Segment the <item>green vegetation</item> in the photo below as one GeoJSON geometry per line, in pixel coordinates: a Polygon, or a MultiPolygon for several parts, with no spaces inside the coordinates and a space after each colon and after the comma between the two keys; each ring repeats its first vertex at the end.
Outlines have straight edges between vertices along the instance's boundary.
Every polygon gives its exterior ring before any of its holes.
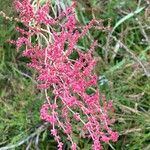
{"type": "MultiPolygon", "coordinates": [[[[77,0],[77,16],[80,23],[77,25],[81,26],[89,22],[93,18],[104,21],[98,24],[96,29],[93,28],[89,33],[87,37],[82,40],[79,44],[80,47],[88,48],[90,41],[96,39],[99,44],[94,54],[98,61],[97,67],[95,69],[96,73],[101,76],[99,82],[99,86],[102,93],[106,95],[107,99],[113,99],[115,110],[114,114],[115,122],[114,128],[121,134],[118,142],[103,146],[105,150],[113,149],[120,150],[150,150],[150,8],[146,2],[146,0],[140,0],[136,1],[126,0],[77,0]],[[105,28],[101,28],[103,23],[105,28]]],[[[15,27],[18,23],[8,20],[1,15],[0,16],[0,149],[5,146],[14,145],[16,150],[32,149],[49,150],[53,150],[57,149],[56,144],[51,136],[49,131],[50,127],[42,122],[39,117],[39,113],[41,105],[44,101],[44,94],[36,89],[35,77],[35,73],[27,68],[26,64],[29,60],[21,57],[21,53],[17,53],[14,46],[8,43],[8,40],[14,39],[19,35],[15,31],[15,27]]],[[[0,0],[0,10],[4,11],[9,17],[16,16],[12,7],[12,0],[0,0]]],[[[79,139],[79,137],[74,137],[78,144],[81,150],[90,150],[90,143],[92,142],[84,139],[79,139]]],[[[68,143],[66,143],[65,148],[67,150],[68,143]]]]}

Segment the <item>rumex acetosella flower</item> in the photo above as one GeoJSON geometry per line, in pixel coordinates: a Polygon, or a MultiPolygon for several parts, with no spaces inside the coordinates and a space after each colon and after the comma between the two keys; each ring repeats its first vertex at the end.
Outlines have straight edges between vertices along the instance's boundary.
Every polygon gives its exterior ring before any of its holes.
{"type": "Polygon", "coordinates": [[[100,92],[97,85],[97,76],[93,70],[96,64],[96,60],[94,58],[92,53],[97,43],[93,42],[88,50],[84,51],[79,48],[78,41],[84,37],[88,31],[94,24],[96,20],[93,20],[81,30],[79,30],[76,24],[75,10],[75,4],[72,5],[65,10],[56,15],[51,16],[50,3],[40,3],[40,1],[21,0],[23,1],[15,0],[15,4],[20,20],[25,27],[25,29],[17,28],[17,30],[22,35],[15,41],[12,42],[16,44],[18,51],[23,44],[26,47],[22,56],[29,57],[31,61],[28,66],[36,70],[37,72],[38,89],[44,89],[45,93],[46,101],[41,108],[40,115],[41,119],[51,124],[51,132],[58,144],[58,149],[62,150],[63,146],[63,143],[59,134],[60,128],[71,143],[71,149],[76,150],[78,145],[74,141],[73,134],[80,134],[81,137],[92,139],[93,143],[92,148],[94,150],[102,150],[101,142],[109,143],[111,141],[116,142],[119,134],[111,129],[113,120],[109,118],[108,113],[112,106],[112,101],[107,102],[104,96],[100,92]],[[73,53],[77,56],[72,57],[73,53]]]}

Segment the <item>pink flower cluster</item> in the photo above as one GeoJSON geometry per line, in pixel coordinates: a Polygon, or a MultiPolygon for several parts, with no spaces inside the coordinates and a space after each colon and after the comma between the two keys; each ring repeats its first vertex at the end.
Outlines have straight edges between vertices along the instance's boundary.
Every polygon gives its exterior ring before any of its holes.
{"type": "Polygon", "coordinates": [[[96,61],[93,57],[92,53],[96,45],[95,41],[88,50],[84,51],[80,49],[77,43],[87,32],[94,24],[94,19],[86,26],[81,31],[77,28],[76,24],[75,11],[74,13],[75,6],[74,4],[57,16],[51,18],[49,10],[50,6],[49,2],[43,5],[40,5],[40,1],[36,4],[32,5],[30,0],[15,0],[16,9],[19,13],[20,20],[26,27],[26,31],[17,27],[17,30],[23,35],[15,41],[18,50],[24,43],[27,49],[23,52],[23,56],[31,58],[31,62],[28,66],[35,69],[37,73],[38,88],[44,89],[47,102],[42,107],[40,112],[42,120],[49,122],[52,126],[51,133],[55,138],[58,143],[58,149],[62,150],[63,144],[58,133],[61,128],[65,135],[66,133],[67,139],[72,143],[71,150],[77,150],[77,143],[74,143],[73,134],[82,132],[82,137],[87,138],[91,138],[93,142],[92,150],[102,150],[101,142],[109,143],[111,141],[115,142],[118,138],[118,133],[111,130],[113,120],[109,118],[108,113],[112,106],[112,101],[107,102],[104,96],[99,91],[97,84],[97,77],[93,70],[96,64],[96,61]],[[70,57],[75,54],[76,54],[76,57],[70,57]],[[74,130],[78,127],[78,131],[74,130]]]}

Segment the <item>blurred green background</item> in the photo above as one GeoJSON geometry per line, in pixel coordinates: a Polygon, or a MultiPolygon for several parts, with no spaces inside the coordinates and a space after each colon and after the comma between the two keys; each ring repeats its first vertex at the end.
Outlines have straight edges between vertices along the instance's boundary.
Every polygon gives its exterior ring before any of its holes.
{"type": "MultiPolygon", "coordinates": [[[[81,47],[88,48],[91,41],[95,39],[98,40],[98,46],[94,55],[99,60],[95,70],[98,76],[100,76],[99,83],[99,87],[102,93],[107,95],[107,99],[112,99],[114,102],[115,111],[113,115],[115,119],[114,129],[118,131],[120,135],[118,142],[107,145],[104,144],[104,150],[150,150],[150,7],[147,0],[77,0],[77,8],[76,12],[79,23],[77,24],[80,26],[85,25],[93,18],[104,21],[95,29],[90,30],[87,37],[85,38],[79,43],[81,47]],[[103,23],[105,28],[101,29],[97,28],[102,26],[103,23]]],[[[56,150],[57,146],[50,134],[48,124],[45,124],[40,120],[39,115],[40,108],[44,100],[44,95],[42,91],[37,90],[34,81],[35,75],[34,71],[27,68],[26,65],[27,59],[21,57],[21,53],[17,53],[13,45],[9,44],[8,40],[15,39],[19,36],[15,29],[18,23],[7,19],[1,12],[0,19],[0,150],[10,146],[11,149],[22,150],[34,149],[47,150],[56,150]]],[[[11,0],[0,0],[0,11],[3,11],[8,17],[17,17],[11,0]]],[[[91,141],[86,139],[79,139],[78,137],[74,137],[79,146],[80,150],[91,150],[91,141]]],[[[67,150],[69,145],[65,140],[65,138],[62,134],[62,137],[65,142],[64,150],[67,150]]]]}

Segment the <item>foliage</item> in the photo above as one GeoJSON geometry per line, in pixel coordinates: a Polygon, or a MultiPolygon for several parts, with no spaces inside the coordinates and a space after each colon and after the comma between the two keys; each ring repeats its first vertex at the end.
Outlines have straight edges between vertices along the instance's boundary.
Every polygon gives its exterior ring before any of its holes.
{"type": "MultiPolygon", "coordinates": [[[[149,8],[144,0],[139,1],[121,0],[107,0],[103,1],[93,0],[84,1],[78,0],[77,15],[80,21],[79,26],[87,23],[94,17],[97,19],[103,19],[103,23],[107,29],[102,30],[104,32],[91,30],[87,38],[84,38],[80,44],[79,42],[81,48],[88,46],[91,39],[98,39],[98,47],[95,54],[94,54],[99,60],[95,70],[100,77],[99,80],[99,86],[103,93],[107,95],[107,99],[113,99],[115,106],[116,122],[114,128],[120,133],[120,137],[118,143],[108,145],[104,145],[104,149],[129,150],[142,150],[140,149],[148,150],[150,146],[149,144],[150,140],[150,121],[149,117],[150,111],[149,112],[150,104],[150,94],[149,63],[150,59],[149,54],[149,8]],[[110,37],[109,32],[121,19],[137,9],[145,6],[144,10],[121,23],[116,29],[110,37]]],[[[20,54],[16,54],[13,46],[7,43],[6,39],[11,39],[17,37],[17,33],[13,32],[15,27],[16,22],[11,22],[0,16],[0,88],[0,106],[1,104],[0,115],[1,119],[0,126],[0,147],[6,146],[12,143],[16,143],[25,139],[33,133],[43,124],[38,117],[39,115],[40,105],[45,97],[36,90],[33,84],[35,76],[34,75],[35,73],[25,67],[25,62],[29,62],[20,56],[20,54]],[[35,105],[33,110],[33,105],[35,105]]],[[[39,139],[37,135],[32,138],[16,149],[26,149],[27,146],[34,150],[37,146],[41,149],[56,149],[56,145],[49,133],[45,130],[40,132],[39,139]]],[[[81,150],[86,150],[90,149],[91,140],[79,140],[78,136],[73,137],[75,138],[81,150]]],[[[8,16],[14,16],[9,11],[5,11],[5,9],[9,10],[6,3],[3,0],[3,5],[0,6],[0,10],[3,10],[8,16]]],[[[67,142],[64,149],[68,149],[67,142]]]]}

